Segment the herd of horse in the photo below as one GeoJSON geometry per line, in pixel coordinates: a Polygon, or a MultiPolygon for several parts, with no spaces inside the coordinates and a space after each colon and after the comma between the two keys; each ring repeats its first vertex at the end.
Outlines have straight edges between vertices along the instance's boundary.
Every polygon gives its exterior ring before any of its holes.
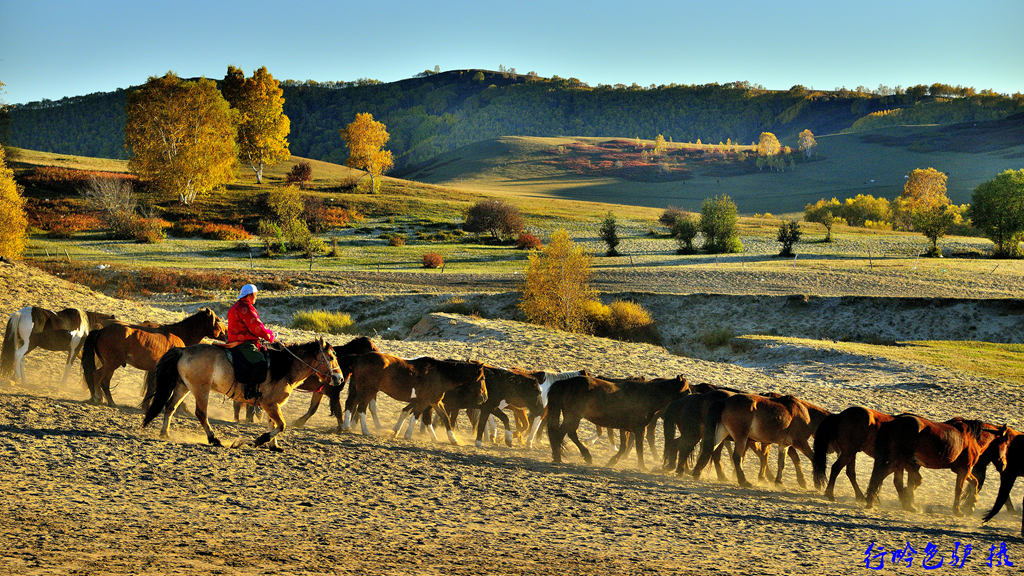
{"type": "Polygon", "coordinates": [[[189,393],[195,398],[195,414],[212,445],[221,445],[206,416],[211,391],[233,398],[237,421],[242,407],[263,409],[270,429],[253,442],[280,451],[277,440],[286,427],[280,408],[295,389],[312,392],[309,410],[291,425],[302,427],[327,395],[339,432],[359,425],[363,434],[370,434],[366,418],[369,411],[380,428],[375,402],[380,391],[404,404],[392,433],[410,438],[417,424],[437,439],[433,419],[444,424],[449,442],[459,444],[452,430],[461,411],[469,412],[479,447],[495,419],[504,425],[506,445],[512,446],[516,437],[531,447],[545,421],[553,462],[562,462],[565,438],[575,444],[588,465],[593,457],[578,433],[583,419],[605,431],[620,430],[618,450],[608,464],[612,466],[633,447],[641,470],[645,469],[644,444],[654,450],[656,424],[663,421],[662,467],[696,477],[712,462],[721,481],[726,479],[720,456],[729,447],[737,483],[750,487],[741,465],[748,449],[760,459],[759,479],[768,481],[769,448],[775,444],[778,454],[775,484],[781,484],[786,457],[792,461],[800,487],[806,487],[799,454],[811,460],[815,486],[833,501],[837,477],[845,469],[857,499],[872,507],[886,478],[890,475],[903,508],[914,511],[914,490],[922,483],[920,468],[949,469],[956,475],[952,512],[972,512],[990,463],[1001,474],[997,500],[983,519],[989,520],[1004,507],[1014,510],[1008,498],[1018,476],[1024,475],[1024,435],[1004,425],[960,418],[937,422],[912,414],[891,415],[856,406],[835,414],[795,396],[772,393],[757,394],[705,383],[692,384],[682,376],[654,379],[597,377],[584,370],[556,373],[493,366],[473,361],[424,357],[405,359],[381,352],[369,338],[359,337],[337,347],[320,338],[302,345],[268,346],[270,370],[256,397],[246,397],[236,380],[226,343],[202,343],[206,339],[226,341],[226,327],[213,311],[205,308],[175,324],[127,324],[108,315],[74,309],[53,312],[30,306],[10,315],[0,356],[0,377],[13,376],[25,383],[25,354],[37,347],[69,353],[62,380],[67,378],[73,360],[80,352],[91,403],[114,404],[110,391],[111,376],[118,367],[129,364],[146,372],[143,427],[163,413],[162,437],[168,437],[172,416],[189,393]],[[856,457],[861,451],[875,459],[866,493],[856,479],[856,457]],[[826,475],[827,455],[837,452],[837,459],[826,475]],[[342,407],[341,394],[347,383],[349,393],[342,407]]]}

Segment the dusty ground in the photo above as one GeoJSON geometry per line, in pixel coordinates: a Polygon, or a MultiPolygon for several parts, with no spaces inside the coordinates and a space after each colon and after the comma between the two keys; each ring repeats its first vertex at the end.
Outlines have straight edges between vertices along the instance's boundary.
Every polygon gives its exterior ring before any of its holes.
{"type": "MultiPolygon", "coordinates": [[[[159,441],[156,428],[141,430],[138,409],[95,407],[80,402],[87,395],[82,384],[58,385],[58,355],[35,351],[29,359],[30,384],[0,386],[0,573],[21,574],[410,574],[705,574],[843,574],[864,570],[864,551],[872,541],[890,550],[909,544],[919,551],[914,569],[892,569],[920,573],[923,548],[933,542],[948,561],[956,541],[973,545],[964,572],[986,574],[989,546],[1007,542],[1011,559],[1024,562],[1019,516],[1003,514],[983,527],[979,514],[958,519],[950,514],[952,474],[927,472],[917,498],[923,513],[902,513],[887,485],[881,508],[865,512],[843,479],[838,485],[839,503],[828,503],[812,491],[798,488],[789,466],[785,486],[742,489],[729,482],[636,472],[633,458],[613,469],[584,466],[573,448],[567,465],[552,466],[548,447],[472,446],[464,420],[459,432],[466,445],[455,447],[419,436],[412,441],[327,432],[334,422],[323,411],[304,430],[288,430],[284,455],[247,447],[232,450],[207,447],[193,417],[175,420],[175,442],[159,441]]],[[[380,340],[383,349],[401,355],[463,356],[500,364],[563,370],[581,368],[608,375],[687,375],[691,380],[794,393],[836,411],[854,403],[893,412],[908,410],[941,420],[959,414],[1023,427],[1021,391],[1003,382],[977,380],[956,372],[863,357],[805,350],[762,351],[755,369],[676,356],[661,348],[551,332],[518,323],[436,314],[416,326],[408,340],[380,340]]],[[[0,264],[0,314],[30,303],[57,308],[71,303],[114,312],[126,319],[174,320],[177,314],[136,303],[113,300],[21,268],[0,264]]],[[[255,437],[262,426],[227,423],[228,404],[217,400],[214,425],[224,437],[255,437]]],[[[139,373],[127,368],[118,378],[113,397],[123,406],[137,403],[139,373]]],[[[298,396],[285,409],[291,419],[305,410],[305,396],[298,396]]],[[[995,494],[994,482],[983,489],[979,508],[987,508],[995,494]]],[[[389,425],[399,406],[385,400],[381,414],[389,425]]],[[[866,485],[870,459],[862,457],[859,476],[866,485]]],[[[612,452],[601,442],[595,458],[602,463],[612,452]]],[[[284,338],[300,340],[310,335],[283,329],[284,338]]],[[[755,462],[748,457],[746,472],[753,475],[755,462]]]]}

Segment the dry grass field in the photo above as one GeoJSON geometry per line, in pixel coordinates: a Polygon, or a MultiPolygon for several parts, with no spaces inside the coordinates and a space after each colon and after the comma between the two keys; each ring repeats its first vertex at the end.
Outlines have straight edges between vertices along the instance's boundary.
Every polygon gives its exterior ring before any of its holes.
{"type": "MultiPolygon", "coordinates": [[[[192,416],[175,419],[172,443],[157,439],[157,428],[140,429],[138,370],[119,370],[113,395],[120,408],[88,406],[81,383],[58,386],[60,356],[38,351],[29,356],[29,384],[0,383],[0,539],[0,572],[14,574],[554,574],[847,574],[865,570],[865,551],[872,541],[890,551],[910,545],[919,551],[914,567],[890,569],[920,574],[924,548],[932,542],[948,563],[956,542],[973,546],[962,573],[1002,573],[987,566],[990,547],[1006,542],[1012,560],[1024,558],[1018,515],[1002,514],[985,526],[979,517],[995,497],[994,471],[980,495],[979,511],[961,518],[951,515],[952,473],[927,470],[917,498],[923,512],[902,512],[889,485],[883,486],[881,507],[866,512],[841,478],[835,504],[797,485],[790,465],[783,484],[738,488],[732,479],[719,483],[709,471],[700,480],[637,470],[632,456],[613,468],[585,465],[572,447],[566,465],[551,465],[549,447],[474,446],[464,418],[458,431],[462,446],[435,443],[422,433],[411,440],[331,432],[334,422],[324,409],[304,429],[285,432],[283,455],[251,447],[210,448],[192,416]]],[[[693,382],[710,382],[756,391],[787,391],[835,411],[856,404],[891,412],[910,411],[939,420],[961,415],[1023,427],[1020,378],[980,373],[906,353],[898,355],[822,341],[740,339],[724,363],[671,354],[665,348],[555,332],[511,321],[433,313],[400,340],[377,340],[383,350],[403,356],[466,357],[503,365],[562,370],[585,368],[595,374],[653,376],[684,374],[693,382]]],[[[110,312],[130,321],[175,319],[195,304],[115,300],[20,265],[0,264],[0,314],[31,303],[53,308],[74,305],[110,312]]],[[[360,274],[340,280],[352,294],[466,292],[472,282],[426,287],[439,276],[360,274]]],[[[230,407],[223,399],[212,402],[214,426],[225,439],[256,437],[262,425],[230,423],[230,407]]],[[[290,298],[305,299],[302,283],[294,292],[263,301],[269,321],[282,321],[290,298]]],[[[799,317],[792,308],[750,298],[772,323],[799,317]]],[[[978,317],[981,330],[1001,321],[1020,329],[1020,309],[978,317]]],[[[699,302],[665,295],[654,311],[662,315],[699,302]]],[[[888,326],[886,310],[863,308],[860,323],[888,326]]],[[[920,311],[921,332],[941,333],[936,311],[920,311]]],[[[1019,298],[1008,282],[976,287],[983,301],[991,291],[1019,298]]],[[[289,421],[304,411],[306,396],[298,393],[286,407],[289,421]]],[[[313,335],[274,325],[286,341],[303,341],[313,335]]],[[[382,399],[382,418],[388,426],[401,405],[382,399]]],[[[595,446],[596,463],[603,463],[613,452],[605,440],[595,446]]],[[[699,310],[729,314],[729,305],[715,301],[699,310]]],[[[859,477],[865,485],[871,459],[860,457],[859,477]]],[[[755,460],[747,457],[746,473],[754,475],[755,460]]]]}

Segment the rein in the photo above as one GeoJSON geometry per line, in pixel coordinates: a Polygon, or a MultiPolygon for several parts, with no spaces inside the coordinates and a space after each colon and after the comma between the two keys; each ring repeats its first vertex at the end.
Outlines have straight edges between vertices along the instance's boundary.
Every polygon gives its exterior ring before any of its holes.
{"type": "MultiPolygon", "coordinates": [[[[321,378],[325,378],[326,375],[312,365],[308,363],[294,353],[286,346],[280,347],[287,352],[291,356],[300,363],[304,365],[312,370],[321,378]]],[[[320,352],[321,358],[324,362],[324,364],[327,364],[325,352],[321,348],[320,352]]],[[[326,374],[330,374],[329,370],[326,374]]]]}

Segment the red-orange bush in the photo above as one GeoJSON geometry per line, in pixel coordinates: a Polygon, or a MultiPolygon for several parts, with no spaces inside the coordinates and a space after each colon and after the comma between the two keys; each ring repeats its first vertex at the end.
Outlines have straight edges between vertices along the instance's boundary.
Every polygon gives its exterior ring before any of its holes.
{"type": "Polygon", "coordinates": [[[218,240],[233,240],[231,241],[246,240],[252,238],[251,234],[242,228],[226,224],[216,224],[211,223],[201,226],[200,235],[204,238],[218,240]]]}
{"type": "Polygon", "coordinates": [[[444,264],[444,258],[439,254],[435,252],[429,252],[422,255],[423,268],[433,269],[442,267],[444,264]]]}
{"type": "Polygon", "coordinates": [[[71,238],[75,233],[88,230],[95,230],[103,228],[104,224],[97,216],[90,214],[71,214],[58,218],[48,225],[48,231],[47,236],[54,238],[71,238]]]}
{"type": "Polygon", "coordinates": [[[541,247],[542,243],[540,239],[534,235],[528,232],[522,232],[519,236],[516,242],[517,248],[526,250],[537,249],[541,247]]]}

